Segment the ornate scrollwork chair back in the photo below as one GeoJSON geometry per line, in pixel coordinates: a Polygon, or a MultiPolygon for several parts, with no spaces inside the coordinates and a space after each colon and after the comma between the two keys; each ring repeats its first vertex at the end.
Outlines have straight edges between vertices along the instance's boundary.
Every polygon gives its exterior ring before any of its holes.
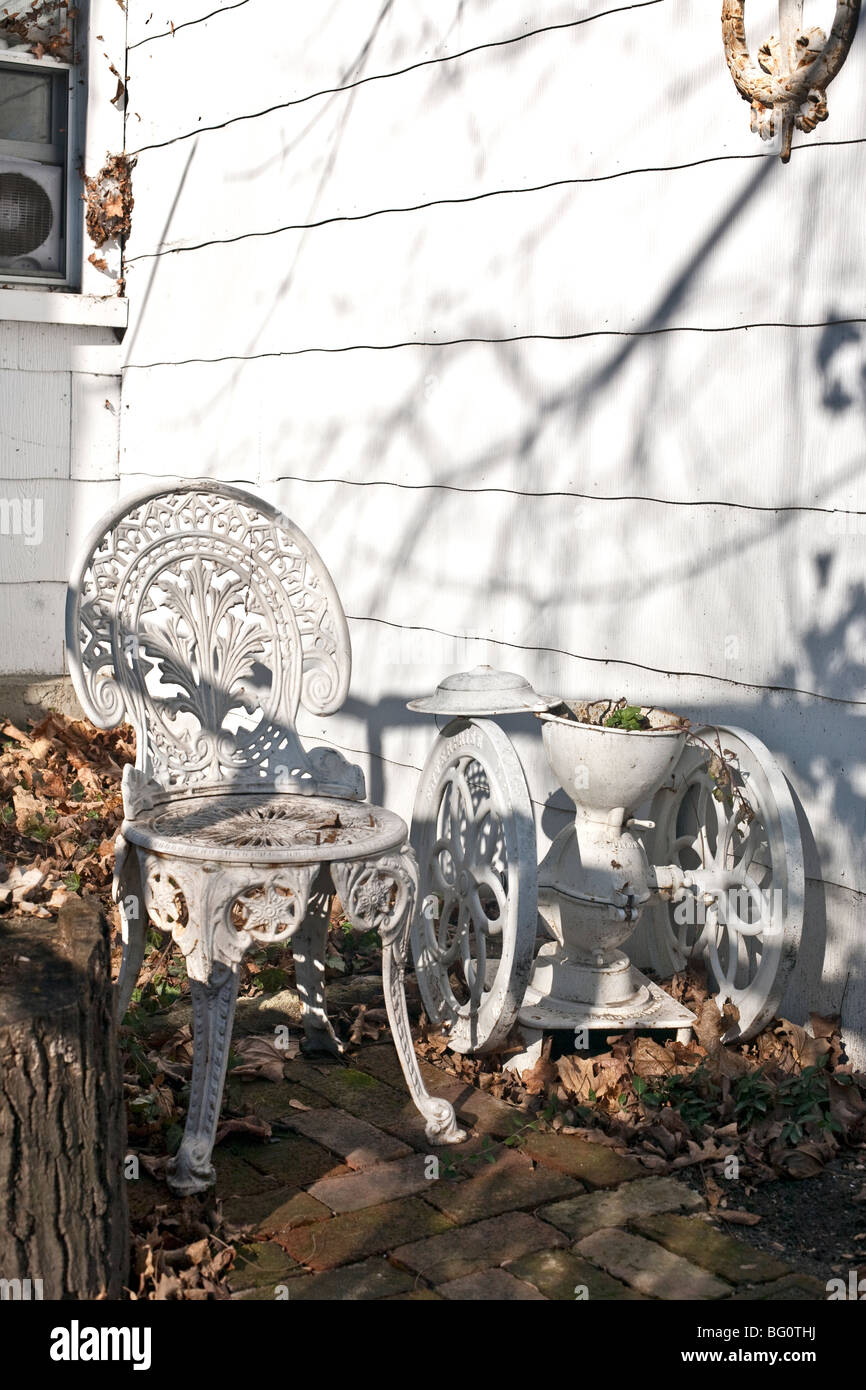
{"type": "Polygon", "coordinates": [[[101,522],[92,533],[70,587],[67,611],[67,638],[74,684],[87,715],[100,727],[113,727],[125,718],[135,727],[138,743],[136,773],[125,784],[128,815],[135,812],[149,784],[152,792],[232,785],[237,790],[270,784],[281,788],[364,798],[363,775],[331,750],[304,751],[295,730],[299,705],[320,716],[335,712],[346,698],[352,666],[349,634],[339,597],[322,559],[300,530],[270,505],[234,487],[201,479],[136,499],[101,522]]]}

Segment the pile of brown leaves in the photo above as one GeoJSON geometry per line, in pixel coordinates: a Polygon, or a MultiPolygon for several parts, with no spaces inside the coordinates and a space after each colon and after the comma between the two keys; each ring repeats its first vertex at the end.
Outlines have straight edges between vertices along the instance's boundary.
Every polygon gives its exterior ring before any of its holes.
{"type": "Polygon", "coordinates": [[[814,1176],[843,1149],[866,1151],[866,1075],[856,1073],[846,1060],[837,1020],[811,1015],[811,1031],[777,1018],[751,1043],[726,1044],[721,1041],[738,1015],[729,1004],[721,1014],[699,970],[665,981],[666,989],[697,1013],[694,1036],[687,1044],[628,1032],[607,1038],[608,1050],[553,1056],[553,1039],[548,1038],[539,1061],[520,1076],[503,1069],[510,1050],[495,1056],[471,1057],[448,1052],[446,1038],[422,1021],[420,1055],[482,1089],[539,1113],[554,1131],[588,1136],[638,1157],[651,1173],[669,1173],[700,1165],[719,1165],[736,1154],[741,1177],[756,1184],[780,1176],[798,1178],[814,1176]]]}
{"type": "Polygon", "coordinates": [[[31,0],[14,11],[5,7],[0,16],[0,33],[12,41],[18,40],[36,57],[41,59],[47,54],[63,62],[73,62],[73,52],[71,23],[77,16],[78,12],[76,8],[58,0],[31,0]]]}
{"type": "Polygon", "coordinates": [[[218,1203],[202,1203],[194,1199],[187,1199],[177,1206],[156,1206],[146,1225],[146,1229],[133,1234],[130,1297],[135,1300],[189,1300],[226,1299],[230,1297],[225,1278],[235,1258],[235,1248],[221,1237],[222,1219],[218,1203]]]}
{"type": "Polygon", "coordinates": [[[84,721],[75,721],[52,712],[27,733],[9,722],[0,723],[0,912],[12,911],[43,917],[53,916],[69,895],[96,894],[110,916],[114,842],[123,815],[120,788],[123,764],[135,760],[134,735],[126,725],[104,733],[84,721]]]}
{"type": "MultiPolygon", "coordinates": [[[[98,248],[102,247],[107,241],[129,236],[134,199],[131,176],[136,160],[126,154],[110,155],[106,163],[96,176],[84,178],[87,232],[98,248]]],[[[114,100],[118,100],[123,93],[123,84],[118,76],[119,90],[114,100]]],[[[96,268],[105,268],[103,263],[96,268]]]]}

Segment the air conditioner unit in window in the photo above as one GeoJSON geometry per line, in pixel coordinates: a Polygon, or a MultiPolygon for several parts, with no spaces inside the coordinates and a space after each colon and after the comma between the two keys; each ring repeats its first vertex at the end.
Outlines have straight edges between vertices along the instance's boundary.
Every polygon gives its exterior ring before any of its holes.
{"type": "Polygon", "coordinates": [[[63,275],[65,271],[63,252],[63,168],[34,161],[0,156],[0,276],[4,270],[11,274],[31,275],[63,275]]]}

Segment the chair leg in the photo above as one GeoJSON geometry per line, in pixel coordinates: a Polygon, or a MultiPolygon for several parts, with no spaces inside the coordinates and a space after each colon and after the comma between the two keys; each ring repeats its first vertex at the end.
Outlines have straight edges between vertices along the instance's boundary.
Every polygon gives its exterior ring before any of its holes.
{"type": "Polygon", "coordinates": [[[203,1191],[215,1182],[215,1170],[210,1162],[220,1109],[228,1058],[239,979],[237,963],[232,966],[214,961],[207,981],[189,979],[193,1011],[194,1050],[190,1100],[184,1136],[178,1153],[168,1168],[168,1183],[173,1192],[182,1196],[203,1191]]]}
{"type": "Polygon", "coordinates": [[[430,1096],[421,1075],[412,1040],[405,995],[404,980],[410,930],[417,902],[417,867],[412,849],[407,844],[400,852],[365,861],[332,862],[331,872],[344,909],[353,926],[362,930],[374,929],[380,934],[383,950],[383,983],[386,1007],[393,1039],[406,1083],[413,1101],[425,1120],[425,1134],[430,1144],[441,1145],[461,1142],[467,1135],[458,1127],[453,1106],[445,1099],[430,1096]]]}
{"type": "Polygon", "coordinates": [[[127,1012],[143,961],[148,923],[148,917],[145,908],[138,854],[122,835],[118,835],[115,844],[115,869],[112,890],[113,899],[118,907],[121,923],[123,953],[115,997],[117,1021],[122,1022],[127,1012]]]}
{"type": "Polygon", "coordinates": [[[324,1052],[339,1056],[343,1054],[344,1049],[331,1024],[326,1011],[324,967],[333,891],[322,887],[310,894],[306,916],[291,940],[297,988],[301,1001],[306,1050],[324,1052]]]}

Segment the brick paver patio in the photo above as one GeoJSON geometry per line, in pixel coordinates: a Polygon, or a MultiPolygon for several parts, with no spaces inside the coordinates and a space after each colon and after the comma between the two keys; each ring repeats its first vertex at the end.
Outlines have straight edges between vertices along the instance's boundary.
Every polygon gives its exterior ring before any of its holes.
{"type": "MultiPolygon", "coordinates": [[[[269,1119],[275,1132],[271,1143],[235,1140],[216,1148],[217,1192],[229,1223],[253,1223],[228,1278],[235,1299],[377,1299],[543,1300],[726,1299],[824,1300],[824,1286],[709,1224],[702,1197],[672,1177],[648,1177],[639,1163],[579,1136],[524,1131],[518,1148],[501,1142],[532,1117],[423,1063],[430,1090],[451,1099],[472,1135],[466,1144],[445,1150],[431,1148],[407,1094],[390,1043],[362,1047],[350,1065],[294,1059],[282,1084],[229,1082],[228,1102],[269,1119]]],[[[160,1199],[152,1182],[144,1178],[131,1198],[140,1211],[160,1199]]]]}

